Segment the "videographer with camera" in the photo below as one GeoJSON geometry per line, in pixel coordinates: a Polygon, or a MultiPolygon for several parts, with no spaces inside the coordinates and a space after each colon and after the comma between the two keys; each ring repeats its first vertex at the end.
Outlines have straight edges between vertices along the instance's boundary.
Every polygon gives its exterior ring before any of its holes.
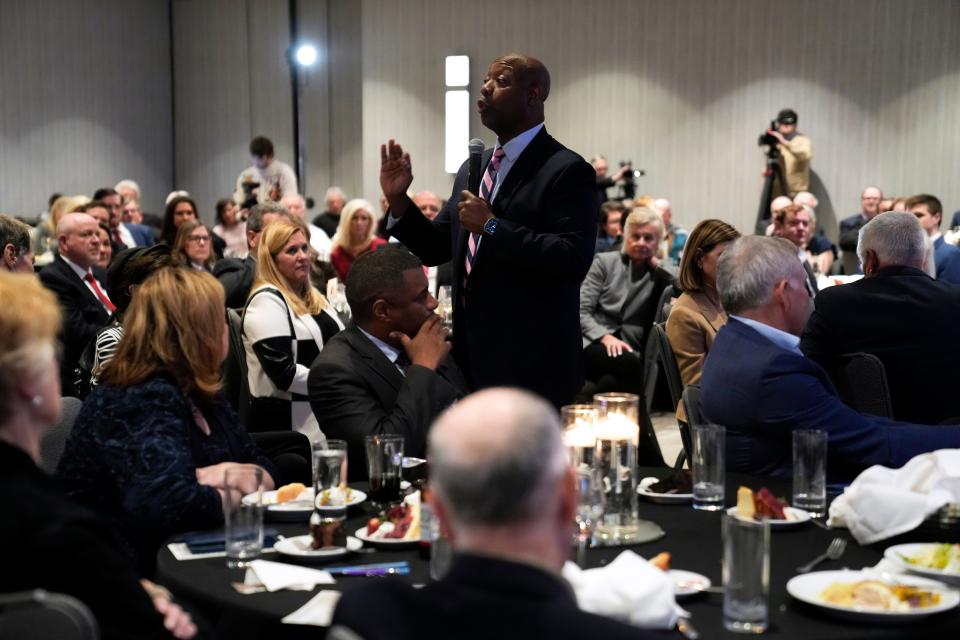
{"type": "Polygon", "coordinates": [[[608,189],[620,182],[620,191],[614,199],[632,199],[635,195],[635,177],[645,175],[644,171],[634,171],[631,160],[621,161],[617,172],[612,176],[608,176],[609,167],[607,159],[600,155],[596,155],[591,158],[591,162],[597,177],[597,187],[601,202],[609,201],[608,189]]]}
{"type": "Polygon", "coordinates": [[[786,195],[792,198],[798,193],[809,189],[810,175],[810,164],[812,157],[812,144],[810,139],[797,131],[797,113],[791,109],[783,109],[778,114],[770,129],[765,134],[769,137],[765,145],[775,141],[783,183],[777,182],[774,186],[774,197],[781,195],[786,195]]]}
{"type": "Polygon", "coordinates": [[[259,135],[251,141],[249,149],[253,164],[242,172],[237,179],[234,200],[242,210],[247,210],[259,203],[278,202],[284,197],[298,194],[297,177],[290,166],[274,158],[274,149],[272,141],[265,137],[259,135]]]}

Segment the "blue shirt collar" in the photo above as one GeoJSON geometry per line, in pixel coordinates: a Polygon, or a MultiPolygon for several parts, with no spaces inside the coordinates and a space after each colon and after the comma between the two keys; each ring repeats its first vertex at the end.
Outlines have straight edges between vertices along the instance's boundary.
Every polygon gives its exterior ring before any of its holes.
{"type": "Polygon", "coordinates": [[[508,161],[514,162],[517,158],[544,126],[542,122],[516,136],[502,145],[498,142],[495,148],[502,147],[508,161]]]}
{"type": "Polygon", "coordinates": [[[729,317],[743,323],[755,330],[776,345],[784,349],[795,353],[799,355],[803,355],[799,347],[800,338],[771,326],[758,321],[741,316],[735,315],[730,315],[729,317]]]}

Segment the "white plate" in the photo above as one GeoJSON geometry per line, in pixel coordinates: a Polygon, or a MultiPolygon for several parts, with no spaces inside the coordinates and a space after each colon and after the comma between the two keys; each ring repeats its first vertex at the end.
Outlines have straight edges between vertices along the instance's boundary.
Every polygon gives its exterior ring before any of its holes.
{"type": "Polygon", "coordinates": [[[359,504],[365,501],[367,497],[367,494],[357,489],[351,489],[350,500],[345,503],[347,504],[337,505],[325,505],[317,504],[317,508],[322,511],[329,510],[341,510],[341,509],[359,504]]]}
{"type": "Polygon", "coordinates": [[[411,539],[375,538],[366,535],[366,526],[359,528],[353,535],[364,542],[374,546],[391,547],[398,547],[414,545],[418,544],[419,539],[411,539]]]}
{"type": "MultiPolygon", "coordinates": [[[[264,491],[262,497],[263,503],[267,508],[268,514],[274,519],[294,520],[294,521],[307,519],[313,511],[313,500],[314,492],[313,488],[308,487],[299,495],[297,499],[278,504],[276,501],[277,497],[277,490],[264,491]]],[[[318,505],[319,510],[341,510],[346,506],[353,506],[366,500],[366,494],[360,490],[351,489],[351,500],[345,505],[332,505],[326,506],[318,505]]],[[[243,504],[251,504],[254,500],[254,494],[248,494],[242,498],[243,504]]]]}
{"type": "Polygon", "coordinates": [[[901,556],[911,557],[919,554],[926,548],[934,545],[927,543],[900,544],[887,548],[884,552],[884,557],[898,566],[912,573],[955,585],[960,585],[960,573],[949,572],[941,570],[914,565],[904,560],[901,556]]]}
{"type": "MultiPolygon", "coordinates": [[[[837,582],[848,583],[864,580],[878,580],[894,584],[887,579],[882,579],[880,574],[868,570],[860,571],[842,570],[813,572],[798,575],[789,580],[786,586],[789,594],[798,600],[826,610],[840,617],[868,622],[880,622],[884,623],[912,621],[954,608],[960,603],[960,593],[947,588],[941,583],[926,579],[903,575],[894,576],[896,583],[912,585],[941,592],[941,603],[936,606],[906,611],[883,611],[843,607],[820,600],[820,594],[830,585],[837,582]]],[[[889,573],[882,577],[889,578],[889,573]]]]}
{"type": "Polygon", "coordinates": [[[285,538],[274,543],[274,550],[284,555],[304,559],[326,559],[344,556],[362,548],[362,541],[348,535],[345,547],[332,547],[317,549],[311,549],[312,536],[310,534],[285,538]]]}
{"type": "Polygon", "coordinates": [[[649,487],[660,480],[654,477],[646,477],[641,479],[638,484],[637,493],[646,499],[656,503],[667,504],[680,504],[692,502],[693,497],[693,493],[658,493],[650,491],[649,487]]]}
{"type": "Polygon", "coordinates": [[[407,469],[414,468],[423,464],[427,462],[427,460],[422,458],[410,457],[404,457],[402,460],[402,468],[407,469]]]}
{"type": "Polygon", "coordinates": [[[706,589],[712,586],[711,580],[705,576],[697,573],[682,570],[670,569],[668,574],[674,583],[674,593],[675,597],[680,598],[688,597],[702,593],[706,589]],[[682,586],[681,583],[687,583],[682,586]],[[696,586],[701,588],[694,588],[696,586]]]}
{"type": "MultiPolygon", "coordinates": [[[[778,520],[768,519],[767,521],[771,529],[780,529],[796,527],[808,522],[811,518],[811,514],[802,509],[791,507],[784,507],[784,513],[787,518],[786,520],[778,520]]],[[[736,507],[732,507],[727,510],[727,514],[731,516],[736,516],[736,507]]]]}

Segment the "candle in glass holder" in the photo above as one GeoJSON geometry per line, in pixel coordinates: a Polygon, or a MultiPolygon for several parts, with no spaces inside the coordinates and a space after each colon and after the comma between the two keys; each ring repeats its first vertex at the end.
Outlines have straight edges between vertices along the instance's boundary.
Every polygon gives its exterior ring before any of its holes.
{"type": "Polygon", "coordinates": [[[564,429],[564,442],[568,449],[571,464],[575,469],[588,471],[592,468],[596,439],[595,430],[596,410],[593,405],[577,404],[561,407],[561,423],[564,429]]]}
{"type": "Polygon", "coordinates": [[[638,517],[637,474],[637,451],[639,443],[639,397],[633,394],[611,393],[594,395],[594,405],[597,409],[596,438],[594,465],[601,477],[606,495],[606,507],[603,519],[596,529],[597,537],[609,543],[633,543],[640,533],[640,522],[638,517]]]}

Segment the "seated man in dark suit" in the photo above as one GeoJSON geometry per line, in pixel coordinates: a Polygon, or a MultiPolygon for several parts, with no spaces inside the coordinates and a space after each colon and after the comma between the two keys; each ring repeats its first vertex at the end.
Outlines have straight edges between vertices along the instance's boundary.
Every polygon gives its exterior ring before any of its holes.
{"type": "Polygon", "coordinates": [[[246,223],[246,230],[249,253],[245,259],[229,258],[220,260],[214,265],[213,274],[224,287],[226,295],[226,308],[242,309],[245,305],[254,281],[256,272],[256,252],[263,229],[271,222],[281,217],[290,216],[281,205],[271,202],[255,205],[250,209],[246,223]]]}
{"type": "Polygon", "coordinates": [[[934,260],[937,280],[956,284],[960,284],[960,248],[946,242],[940,231],[943,212],[942,205],[939,199],[929,194],[919,194],[907,199],[905,205],[908,211],[918,219],[922,228],[930,238],[934,249],[934,260]]]}
{"type": "Polygon", "coordinates": [[[387,580],[365,583],[343,593],[332,622],[355,631],[365,640],[389,639],[588,638],[616,639],[654,637],[643,630],[579,610],[571,589],[559,573],[570,552],[571,532],[577,501],[574,472],[568,464],[556,410],[542,400],[520,390],[494,388],[475,394],[456,405],[440,418],[430,433],[430,474],[434,511],[442,526],[451,532],[456,555],[448,575],[418,590],[401,581],[387,580]]]}
{"type": "Polygon", "coordinates": [[[405,454],[422,458],[425,454],[427,432],[433,419],[462,395],[466,388],[463,378],[449,354],[450,346],[441,318],[434,313],[438,302],[428,290],[428,283],[421,261],[401,247],[388,247],[363,255],[354,262],[346,281],[346,293],[354,323],[327,343],[312,365],[308,379],[309,399],[320,428],[327,437],[344,440],[348,443],[349,479],[366,479],[364,436],[379,434],[399,434],[405,437],[405,454]]]}
{"type": "Polygon", "coordinates": [[[797,429],[821,429],[828,433],[827,479],[833,482],[848,480],[867,467],[876,464],[899,467],[916,455],[937,449],[960,447],[960,426],[929,427],[860,414],[841,402],[825,370],[800,352],[799,338],[810,312],[810,299],[805,283],[806,275],[796,256],[795,246],[781,239],[752,236],[739,239],[725,251],[718,264],[718,287],[722,305],[729,315],[729,321],[719,332],[705,362],[702,378],[701,409],[704,420],[727,426],[727,470],[760,475],[788,476],[791,472],[792,430],[797,429]]]}
{"type": "Polygon", "coordinates": [[[934,425],[960,414],[949,387],[960,366],[960,345],[956,341],[956,326],[960,313],[960,287],[931,278],[923,269],[926,249],[921,225],[911,213],[889,212],[878,216],[862,227],[858,251],[865,275],[864,279],[850,284],[827,288],[816,299],[814,309],[802,337],[801,348],[806,355],[829,369],[837,357],[847,353],[866,352],[877,356],[883,363],[889,383],[895,419],[934,425]]]}
{"type": "Polygon", "coordinates": [[[59,252],[55,259],[41,271],[39,276],[44,286],[56,293],[63,315],[63,322],[60,338],[63,350],[60,366],[61,387],[63,396],[76,396],[75,371],[80,355],[101,329],[106,326],[115,308],[106,292],[106,273],[94,264],[99,259],[100,247],[99,227],[95,219],[85,213],[71,213],[63,216],[57,226],[59,252]]]}

